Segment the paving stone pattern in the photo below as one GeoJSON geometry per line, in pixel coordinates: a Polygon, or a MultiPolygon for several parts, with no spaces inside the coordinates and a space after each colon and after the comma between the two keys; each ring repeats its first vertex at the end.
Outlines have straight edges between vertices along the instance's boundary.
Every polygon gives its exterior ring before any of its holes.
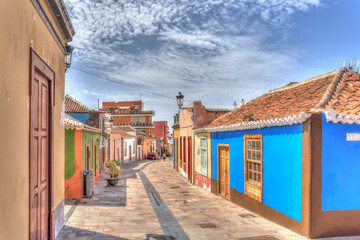
{"type": "MultiPolygon", "coordinates": [[[[266,240],[289,239],[305,239],[295,233],[269,221],[220,197],[205,191],[191,184],[173,170],[171,161],[139,161],[121,165],[121,172],[120,181],[117,187],[106,186],[106,175],[101,175],[95,185],[95,193],[93,199],[65,200],[65,225],[56,240],[70,239],[83,240],[142,239],[176,239],[189,238],[194,240],[209,239],[219,240],[224,239],[262,239],[266,240]],[[185,235],[173,233],[178,230],[185,235]],[[158,209],[163,209],[160,215],[158,209]],[[164,225],[164,218],[168,223],[164,225]],[[182,227],[176,230],[176,226],[182,227]],[[144,176],[140,177],[143,172],[144,176]]],[[[337,238],[347,240],[360,238],[337,238]]]]}

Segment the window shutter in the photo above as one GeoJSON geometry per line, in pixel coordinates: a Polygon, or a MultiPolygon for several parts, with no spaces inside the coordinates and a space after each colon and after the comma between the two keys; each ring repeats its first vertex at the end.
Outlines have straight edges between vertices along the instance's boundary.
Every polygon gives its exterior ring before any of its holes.
{"type": "Polygon", "coordinates": [[[200,139],[200,151],[201,165],[201,169],[200,167],[201,174],[207,177],[207,137],[205,136],[201,136],[200,139]]]}

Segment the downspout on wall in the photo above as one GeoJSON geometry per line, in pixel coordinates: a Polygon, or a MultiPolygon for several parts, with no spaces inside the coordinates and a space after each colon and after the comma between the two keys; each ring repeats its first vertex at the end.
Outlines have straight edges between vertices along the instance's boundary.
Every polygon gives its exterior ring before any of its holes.
{"type": "Polygon", "coordinates": [[[194,183],[195,159],[195,138],[194,129],[196,129],[196,121],[197,113],[196,115],[197,103],[199,102],[195,101],[193,103],[193,122],[192,139],[192,170],[191,175],[192,173],[191,181],[193,185],[194,183]]]}

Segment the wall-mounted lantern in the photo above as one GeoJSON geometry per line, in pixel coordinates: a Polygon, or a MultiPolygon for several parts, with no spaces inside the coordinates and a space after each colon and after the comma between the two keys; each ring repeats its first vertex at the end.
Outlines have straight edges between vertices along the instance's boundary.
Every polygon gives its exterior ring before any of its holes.
{"type": "Polygon", "coordinates": [[[65,44],[65,48],[67,52],[66,51],[65,60],[65,73],[66,71],[70,66],[71,64],[72,53],[74,49],[73,47],[67,44],[65,44]]]}
{"type": "Polygon", "coordinates": [[[193,112],[193,108],[182,108],[183,105],[184,95],[180,94],[182,93],[180,91],[179,93],[176,97],[178,107],[179,105],[179,110],[184,109],[189,110],[187,111],[193,112]]]}

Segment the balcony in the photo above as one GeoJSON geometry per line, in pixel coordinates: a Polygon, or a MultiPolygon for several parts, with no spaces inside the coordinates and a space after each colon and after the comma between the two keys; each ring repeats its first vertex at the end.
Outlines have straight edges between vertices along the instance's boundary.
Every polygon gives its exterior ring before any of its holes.
{"type": "Polygon", "coordinates": [[[113,125],[116,126],[125,126],[129,125],[134,128],[136,129],[143,128],[153,128],[155,127],[153,123],[152,122],[138,123],[118,123],[114,122],[113,125]]]}
{"type": "Polygon", "coordinates": [[[144,111],[128,110],[109,110],[108,113],[109,113],[113,116],[153,116],[155,115],[155,111],[151,110],[144,111]]]}

